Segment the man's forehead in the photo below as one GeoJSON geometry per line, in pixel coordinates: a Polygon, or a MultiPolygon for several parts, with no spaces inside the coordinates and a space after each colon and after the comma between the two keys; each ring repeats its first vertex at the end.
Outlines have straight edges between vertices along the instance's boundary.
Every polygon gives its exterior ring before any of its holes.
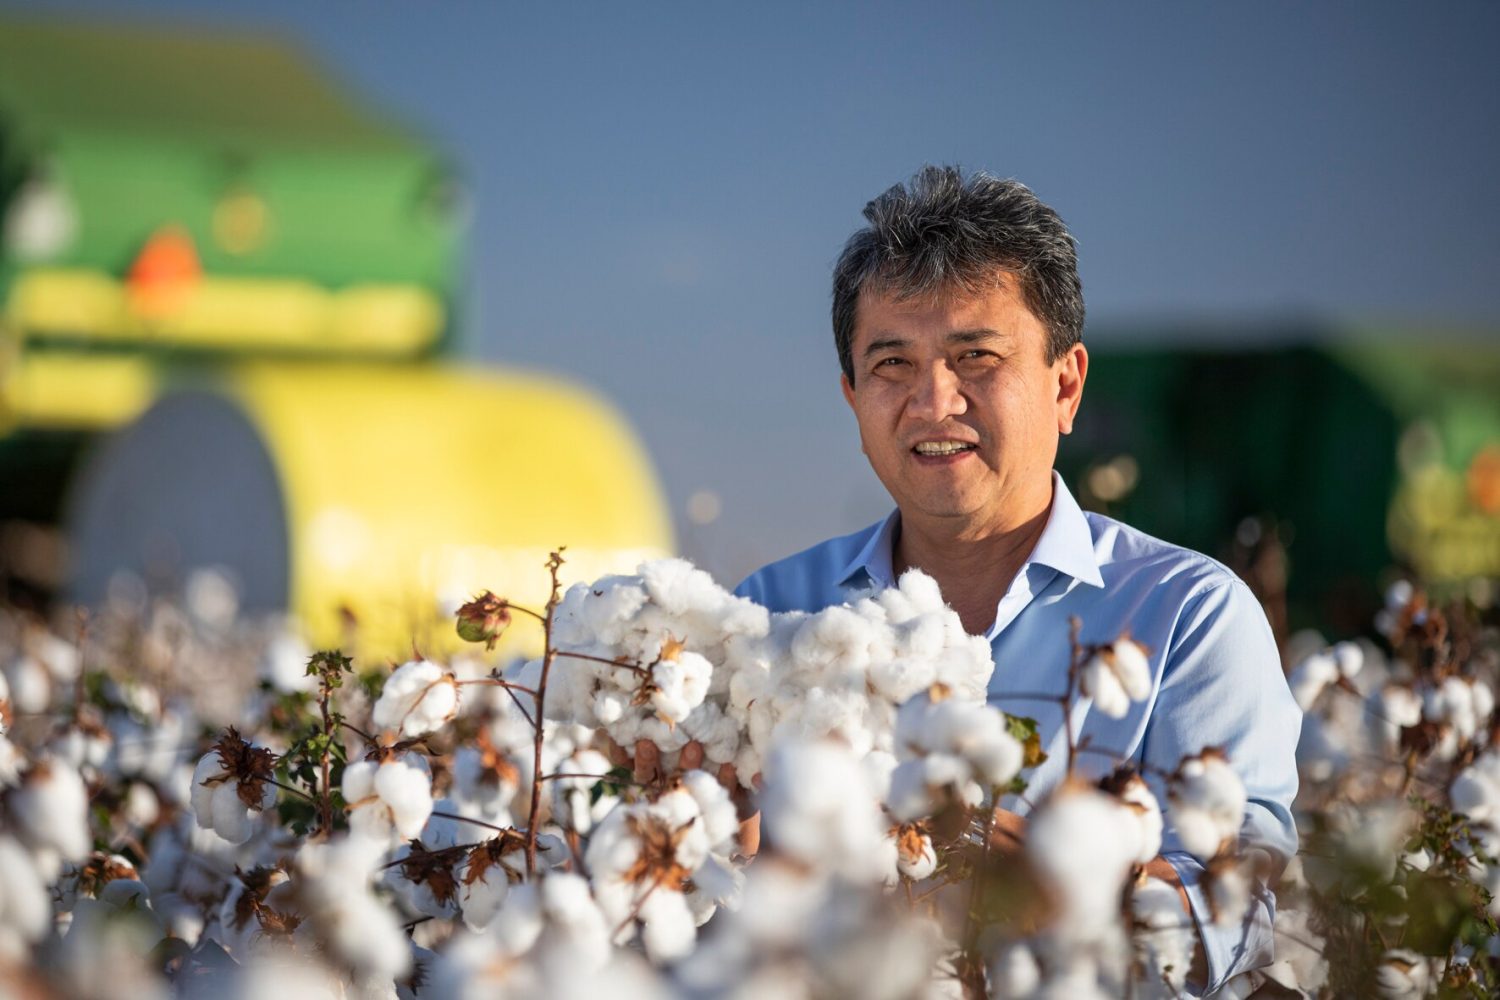
{"type": "Polygon", "coordinates": [[[997,267],[977,275],[960,277],[934,287],[908,287],[900,283],[899,279],[878,276],[865,284],[858,296],[858,305],[880,302],[910,309],[924,309],[934,307],[959,307],[972,304],[998,290],[1007,289],[1020,296],[1023,290],[1020,276],[1012,270],[997,267]]]}

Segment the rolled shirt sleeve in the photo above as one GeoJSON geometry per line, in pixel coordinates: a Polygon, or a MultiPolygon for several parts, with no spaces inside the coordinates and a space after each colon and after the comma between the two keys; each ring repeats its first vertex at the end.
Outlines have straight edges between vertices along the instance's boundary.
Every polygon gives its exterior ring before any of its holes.
{"type": "MultiPolygon", "coordinates": [[[[1283,864],[1296,853],[1298,838],[1290,807],[1297,790],[1296,751],[1302,717],[1281,671],[1279,653],[1263,611],[1249,589],[1236,578],[1218,580],[1185,603],[1173,635],[1158,694],[1141,752],[1149,769],[1173,772],[1181,760],[1208,747],[1221,747],[1247,790],[1247,807],[1240,835],[1240,849],[1262,848],[1283,864]]],[[[1233,975],[1271,963],[1275,901],[1271,891],[1259,886],[1245,920],[1215,924],[1203,883],[1204,865],[1182,848],[1169,824],[1163,839],[1163,856],[1173,865],[1185,887],[1204,948],[1209,973],[1204,996],[1218,990],[1233,975]]]]}

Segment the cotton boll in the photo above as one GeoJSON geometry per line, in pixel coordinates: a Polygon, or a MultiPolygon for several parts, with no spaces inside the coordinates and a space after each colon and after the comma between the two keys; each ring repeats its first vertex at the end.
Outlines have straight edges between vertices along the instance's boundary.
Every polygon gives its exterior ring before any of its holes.
{"type": "MultiPolygon", "coordinates": [[[[56,759],[43,758],[21,777],[19,786],[10,793],[9,815],[15,824],[14,829],[36,853],[53,856],[59,861],[78,862],[87,856],[92,846],[87,814],[88,802],[87,788],[77,770],[56,759]]],[[[39,860],[44,880],[50,881],[57,876],[56,866],[39,860]]]]}
{"type": "Polygon", "coordinates": [[[26,960],[30,944],[39,940],[45,935],[52,920],[52,906],[49,892],[29,853],[11,836],[0,832],[0,958],[18,964],[26,960]]]}
{"type": "Polygon", "coordinates": [[[1018,998],[1031,996],[1041,983],[1040,967],[1032,950],[1025,943],[1017,942],[1005,946],[995,957],[989,965],[989,979],[990,995],[999,998],[1018,998]]]}
{"type": "Polygon", "coordinates": [[[1142,972],[1136,983],[1136,995],[1144,997],[1177,997],[1183,989],[1196,941],[1196,933],[1182,906],[1177,888],[1157,878],[1147,878],[1133,889],[1130,899],[1130,910],[1136,956],[1142,972]]]}
{"type": "Polygon", "coordinates": [[[1152,684],[1151,667],[1144,650],[1130,639],[1122,637],[1109,646],[1098,649],[1085,664],[1080,673],[1081,692],[1093,699],[1094,706],[1102,713],[1112,718],[1121,718],[1128,712],[1131,701],[1141,701],[1149,696],[1152,684]]]}
{"type": "Polygon", "coordinates": [[[1051,885],[1060,908],[1054,931],[1080,943],[1099,941],[1115,928],[1117,904],[1123,884],[1139,853],[1137,820],[1112,798],[1084,786],[1065,785],[1041,806],[1031,821],[1024,851],[1040,875],[1051,885]]]}
{"type": "Polygon", "coordinates": [[[648,955],[655,963],[668,962],[682,957],[691,951],[696,940],[696,923],[685,899],[680,892],[666,892],[658,890],[650,893],[641,901],[638,918],[642,924],[642,938],[648,955]]]}
{"type": "Polygon", "coordinates": [[[316,689],[318,681],[316,677],[307,673],[307,666],[313,652],[298,635],[285,629],[278,629],[266,644],[258,663],[258,674],[278,692],[310,692],[316,689]]]}
{"type": "Polygon", "coordinates": [[[1101,655],[1097,655],[1089,659],[1080,672],[1079,677],[1081,690],[1084,695],[1092,698],[1093,707],[1110,718],[1123,718],[1129,709],[1130,700],[1117,676],[1101,655]]]}
{"type": "Polygon", "coordinates": [[[1500,816],[1500,752],[1490,748],[1455,778],[1450,791],[1450,799],[1455,810],[1465,814],[1472,823],[1494,823],[1500,816]]]}
{"type": "Polygon", "coordinates": [[[885,875],[873,861],[880,852],[885,830],[876,799],[858,757],[847,749],[829,741],[784,743],[776,747],[768,760],[761,799],[763,830],[777,851],[801,861],[856,880],[877,880],[885,875]]]}
{"type": "Polygon", "coordinates": [[[696,805],[705,838],[711,850],[717,852],[731,847],[740,827],[736,808],[727,790],[713,777],[702,771],[695,770],[684,773],[682,779],[684,788],[692,797],[696,805]]]}
{"type": "Polygon", "coordinates": [[[661,718],[674,724],[683,722],[694,708],[701,703],[707,694],[712,665],[699,654],[684,651],[677,654],[675,659],[658,662],[651,667],[652,694],[651,703],[661,718]]]}
{"type": "Polygon", "coordinates": [[[1285,964],[1285,970],[1273,976],[1283,987],[1301,991],[1308,995],[1317,995],[1327,982],[1330,963],[1323,953],[1325,945],[1324,939],[1311,926],[1306,912],[1279,906],[1276,911],[1274,949],[1279,965],[1285,964]]]}
{"type": "Polygon", "coordinates": [[[1204,860],[1212,858],[1237,836],[1243,817],[1247,799],[1243,784],[1221,751],[1210,748],[1196,756],[1185,758],[1169,782],[1168,794],[1169,814],[1182,848],[1204,860]]]}
{"type": "Polygon", "coordinates": [[[897,869],[902,876],[913,881],[920,881],[931,876],[936,869],[937,857],[930,837],[914,825],[907,825],[899,828],[890,836],[897,849],[897,869]]]}
{"type": "Polygon", "coordinates": [[[1341,675],[1340,662],[1329,652],[1318,652],[1306,658],[1293,667],[1288,679],[1294,699],[1303,712],[1309,712],[1318,697],[1326,687],[1338,680],[1341,675]]]}
{"type": "Polygon", "coordinates": [[[1131,773],[1107,789],[1115,794],[1126,810],[1136,820],[1138,849],[1134,859],[1137,864],[1145,865],[1160,853],[1164,822],[1158,801],[1145,780],[1137,773],[1131,773]]]}
{"type": "Polygon", "coordinates": [[[564,775],[583,775],[583,777],[559,777],[552,780],[553,820],[563,827],[586,835],[618,802],[618,796],[606,793],[591,801],[594,788],[612,769],[611,763],[604,755],[592,750],[582,750],[559,762],[556,773],[564,775]]]}
{"type": "Polygon", "coordinates": [[[373,708],[372,719],[377,727],[398,732],[408,738],[424,735],[434,731],[458,713],[458,691],[455,677],[437,664],[422,659],[402,664],[386,681],[380,697],[373,708]]]}
{"type": "Polygon", "coordinates": [[[1398,948],[1386,951],[1376,968],[1375,974],[1377,994],[1383,1000],[1417,1000],[1427,994],[1432,977],[1430,965],[1427,959],[1413,951],[1398,948]]]}
{"type": "Polygon", "coordinates": [[[342,786],[343,797],[348,804],[351,833],[379,842],[389,842],[395,835],[405,840],[417,836],[432,811],[430,776],[420,756],[410,754],[381,762],[366,760],[353,763],[345,768],[342,786]]]}

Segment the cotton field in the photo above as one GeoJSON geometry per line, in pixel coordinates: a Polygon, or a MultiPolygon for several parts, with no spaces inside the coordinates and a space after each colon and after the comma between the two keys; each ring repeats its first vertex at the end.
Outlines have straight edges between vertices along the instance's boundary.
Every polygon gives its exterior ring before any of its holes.
{"type": "MultiPolygon", "coordinates": [[[[1194,992],[1197,933],[1173,886],[1146,872],[1168,834],[1203,863],[1213,922],[1238,927],[1275,887],[1275,964],[1225,983],[1222,996],[1489,996],[1495,991],[1500,872],[1500,751],[1492,749],[1499,643],[1463,606],[1436,606],[1412,585],[1394,587],[1376,627],[1385,642],[1325,644],[1306,635],[1288,682],[1304,714],[1296,814],[1303,850],[1288,862],[1240,841],[1247,798],[1239,763],[1206,746],[1168,773],[1142,773],[1126,760],[1102,780],[1071,779],[1039,794],[1027,782],[1042,753],[1034,724],[984,703],[993,663],[987,641],[966,634],[930,579],[911,571],[895,587],[816,614],[775,614],[730,593],[681,559],[561,590],[552,558],[553,600],[529,609],[487,592],[462,607],[454,624],[469,653],[389,664],[304,648],[286,622],[244,622],[171,604],[101,609],[58,631],[13,612],[0,625],[0,997],[940,997],[1174,997],[1194,992]],[[505,663],[491,651],[500,632],[535,618],[546,640],[536,659],[505,663]],[[993,810],[1001,801],[1030,809],[1025,837],[1009,837],[993,810]]],[[[1085,645],[1074,634],[1072,668],[1055,695],[1069,710],[1120,714],[1150,692],[1143,651],[1124,635],[1085,645]]]]}

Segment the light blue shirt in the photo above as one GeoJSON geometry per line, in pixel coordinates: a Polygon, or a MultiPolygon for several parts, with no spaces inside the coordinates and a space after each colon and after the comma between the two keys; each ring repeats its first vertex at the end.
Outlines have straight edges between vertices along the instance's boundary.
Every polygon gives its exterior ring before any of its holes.
{"type": "MultiPolygon", "coordinates": [[[[1048,759],[1031,773],[1025,797],[1005,804],[1023,815],[1065,776],[1067,752],[1061,705],[1027,696],[1063,694],[1070,656],[1069,618],[1080,618],[1082,643],[1108,643],[1127,631],[1149,654],[1153,675],[1151,693],[1118,720],[1091,710],[1090,698],[1077,698],[1071,714],[1076,742],[1140,763],[1160,802],[1166,803],[1160,772],[1173,772],[1182,758],[1212,746],[1223,748],[1248,791],[1248,805],[1241,833],[1241,848],[1260,847],[1285,861],[1296,852],[1298,839],[1289,808],[1297,790],[1295,754],[1302,718],[1282,673],[1277,647],[1262,609],[1246,585],[1220,562],[1159,540],[1108,517],[1082,511],[1054,471],[1053,503],[1042,536],[998,605],[988,633],[996,665],[987,694],[992,705],[1037,719],[1048,759]]],[[[774,611],[814,611],[846,602],[859,591],[893,585],[893,542],[899,529],[899,511],[881,522],[761,568],[735,590],[774,611]]],[[[1204,867],[1181,847],[1169,823],[1162,852],[1183,880],[1204,945],[1211,993],[1233,975],[1271,963],[1274,902],[1270,891],[1259,891],[1249,920],[1229,926],[1216,925],[1200,882],[1204,867]]],[[[1080,753],[1075,767],[1085,777],[1099,777],[1113,769],[1108,755],[1080,753]]]]}

